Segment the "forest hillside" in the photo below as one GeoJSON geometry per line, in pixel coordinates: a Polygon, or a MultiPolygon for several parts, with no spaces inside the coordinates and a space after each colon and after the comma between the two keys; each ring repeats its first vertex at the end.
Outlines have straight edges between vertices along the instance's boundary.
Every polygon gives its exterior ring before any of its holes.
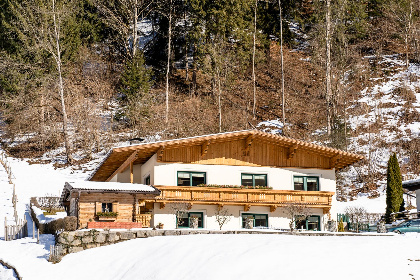
{"type": "Polygon", "coordinates": [[[405,179],[415,178],[420,172],[420,114],[420,64],[420,3],[413,0],[301,0],[293,1],[225,0],[221,1],[199,0],[47,0],[7,0],[0,3],[0,122],[2,148],[15,157],[33,158],[33,162],[52,161],[59,165],[78,165],[104,155],[111,146],[135,138],[166,139],[255,128],[362,154],[366,160],[338,173],[338,199],[343,200],[351,199],[362,192],[374,198],[382,192],[389,153],[396,152],[405,179]]]}

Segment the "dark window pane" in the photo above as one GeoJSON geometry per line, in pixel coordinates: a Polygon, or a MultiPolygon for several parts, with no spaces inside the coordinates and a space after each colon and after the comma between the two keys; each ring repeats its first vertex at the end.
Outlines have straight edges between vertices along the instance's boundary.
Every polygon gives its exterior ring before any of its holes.
{"type": "Polygon", "coordinates": [[[311,230],[319,230],[319,217],[317,216],[312,216],[307,218],[308,222],[308,228],[306,229],[311,230]]]}
{"type": "Polygon", "coordinates": [[[102,212],[112,212],[112,203],[102,203],[102,212]]]}
{"type": "Polygon", "coordinates": [[[180,186],[190,186],[190,173],[188,172],[178,172],[178,176],[177,185],[180,186]]]}
{"type": "Polygon", "coordinates": [[[192,182],[191,186],[196,186],[201,184],[205,184],[206,182],[205,177],[205,173],[191,173],[192,178],[192,182]]]}
{"type": "Polygon", "coordinates": [[[146,185],[150,185],[150,175],[149,175],[145,178],[144,183],[146,185]]]}
{"type": "Polygon", "coordinates": [[[201,213],[192,213],[189,215],[191,220],[192,217],[197,217],[198,219],[198,226],[199,228],[203,228],[203,214],[201,213]]]}
{"type": "Polygon", "coordinates": [[[253,186],[253,176],[248,174],[242,174],[242,183],[240,183],[244,186],[253,186]]]}
{"type": "Polygon", "coordinates": [[[245,228],[246,224],[245,226],[245,222],[247,218],[251,220],[254,219],[253,215],[251,215],[243,214],[242,217],[242,228],[245,228]]]}
{"type": "Polygon", "coordinates": [[[264,186],[268,185],[266,184],[267,180],[266,181],[267,175],[254,175],[255,185],[256,186],[264,186]]]}
{"type": "Polygon", "coordinates": [[[255,215],[255,227],[267,227],[268,223],[267,222],[267,216],[265,215],[255,215]]]}
{"type": "Polygon", "coordinates": [[[317,178],[309,178],[311,177],[307,178],[307,191],[317,191],[319,190],[318,186],[318,182],[317,178]]]}
{"type": "Polygon", "coordinates": [[[302,177],[294,177],[294,190],[304,190],[304,178],[302,177]]]}
{"type": "Polygon", "coordinates": [[[189,227],[189,216],[187,212],[182,212],[184,213],[181,213],[179,218],[178,221],[178,227],[189,227]]]}

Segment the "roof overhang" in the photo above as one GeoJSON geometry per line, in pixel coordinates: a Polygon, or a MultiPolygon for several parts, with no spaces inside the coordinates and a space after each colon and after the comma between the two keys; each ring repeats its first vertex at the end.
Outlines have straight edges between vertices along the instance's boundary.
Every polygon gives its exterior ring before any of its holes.
{"type": "Polygon", "coordinates": [[[321,155],[329,158],[333,161],[337,161],[335,169],[341,169],[365,158],[363,156],[319,145],[256,130],[245,130],[243,131],[231,132],[192,137],[179,139],[160,141],[112,148],[103,161],[93,173],[88,180],[93,181],[105,181],[113,175],[120,170],[117,170],[131,159],[131,164],[143,164],[155,154],[164,149],[169,149],[200,145],[204,146],[208,143],[218,143],[239,140],[246,140],[251,137],[255,140],[280,146],[296,150],[297,149],[304,150],[308,152],[321,155]]]}
{"type": "Polygon", "coordinates": [[[135,184],[128,183],[106,182],[97,182],[83,181],[78,183],[70,182],[66,182],[61,195],[60,202],[61,204],[65,201],[69,194],[71,195],[73,192],[86,193],[118,193],[139,194],[143,194],[160,195],[161,191],[151,185],[135,184]]]}
{"type": "Polygon", "coordinates": [[[411,180],[402,182],[402,186],[403,188],[408,190],[409,191],[415,191],[420,189],[420,179],[413,179],[415,180],[411,180]]]}

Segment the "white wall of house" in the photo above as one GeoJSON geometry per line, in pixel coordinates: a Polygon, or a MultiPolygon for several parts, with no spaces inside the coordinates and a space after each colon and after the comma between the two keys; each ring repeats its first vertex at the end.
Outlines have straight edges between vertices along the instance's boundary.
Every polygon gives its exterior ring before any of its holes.
{"type": "Polygon", "coordinates": [[[154,168],[154,185],[177,186],[177,171],[207,172],[206,173],[207,184],[230,185],[241,185],[241,173],[262,174],[267,174],[268,187],[269,186],[276,190],[294,190],[293,176],[316,176],[320,178],[320,191],[331,191],[335,192],[336,185],[335,178],[335,170],[304,169],[293,169],[265,167],[241,166],[211,165],[192,164],[172,163],[171,164],[157,163],[154,168]]]}
{"type": "MultiPolygon", "coordinates": [[[[243,206],[230,206],[226,205],[222,209],[227,209],[232,216],[228,223],[223,225],[222,230],[237,230],[242,228],[242,214],[264,214],[268,215],[268,227],[275,229],[289,229],[289,222],[290,220],[285,213],[283,208],[279,207],[274,212],[270,212],[270,208],[262,206],[251,206],[250,210],[245,212],[243,206]]],[[[160,223],[164,224],[164,229],[176,229],[176,218],[174,211],[171,207],[171,204],[166,204],[165,208],[160,209],[160,203],[155,203],[153,213],[153,217],[152,226],[156,226],[160,223]]],[[[195,204],[188,212],[199,212],[203,213],[203,227],[207,229],[219,229],[219,225],[216,218],[217,205],[203,205],[195,204]]],[[[320,224],[321,230],[324,230],[324,224],[328,219],[327,215],[324,215],[322,209],[311,208],[311,215],[315,215],[320,216],[320,224]]]]}

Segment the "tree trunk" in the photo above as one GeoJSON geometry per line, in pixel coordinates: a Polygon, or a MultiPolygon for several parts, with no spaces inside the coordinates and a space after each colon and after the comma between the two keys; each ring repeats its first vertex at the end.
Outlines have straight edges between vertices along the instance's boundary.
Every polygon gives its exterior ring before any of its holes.
{"type": "Polygon", "coordinates": [[[281,61],[281,85],[282,105],[282,124],[283,122],[282,134],[285,135],[286,124],[285,123],[285,101],[284,82],[284,65],[283,46],[283,36],[282,19],[282,15],[281,0],[278,1],[279,5],[280,27],[280,41],[281,61]]]}
{"type": "Polygon", "coordinates": [[[257,21],[257,12],[258,0],[255,1],[254,16],[254,23],[253,42],[253,47],[252,64],[252,68],[253,88],[253,118],[255,121],[256,117],[256,85],[255,66],[255,62],[256,42],[256,33],[257,29],[256,25],[257,21]]]}
{"type": "Polygon", "coordinates": [[[132,54],[132,58],[134,58],[136,54],[137,48],[138,34],[137,30],[138,16],[138,1],[136,0],[134,1],[133,14],[133,37],[132,54]]]}
{"type": "Polygon", "coordinates": [[[221,88],[220,73],[218,69],[216,70],[217,72],[218,94],[218,98],[219,116],[219,132],[222,132],[222,117],[221,100],[221,88]]]}
{"type": "Polygon", "coordinates": [[[68,129],[68,122],[65,104],[64,95],[64,88],[62,76],[61,62],[60,43],[60,28],[59,23],[57,24],[55,8],[55,0],[52,0],[53,17],[54,27],[56,46],[56,53],[54,56],[57,66],[59,77],[59,93],[61,104],[62,109],[63,125],[63,133],[65,144],[65,150],[67,161],[71,164],[73,160],[71,156],[71,143],[69,138],[68,129]]]}
{"type": "Polygon", "coordinates": [[[171,49],[171,45],[172,25],[172,0],[170,0],[169,22],[168,33],[168,41],[167,56],[167,60],[166,79],[166,89],[165,93],[166,103],[166,111],[165,120],[166,124],[168,124],[169,118],[169,75],[170,67],[171,49]]]}
{"type": "Polygon", "coordinates": [[[327,132],[330,137],[331,134],[332,121],[331,106],[332,93],[331,86],[331,33],[331,0],[326,0],[327,9],[326,10],[326,95],[327,117],[327,132]]]}

